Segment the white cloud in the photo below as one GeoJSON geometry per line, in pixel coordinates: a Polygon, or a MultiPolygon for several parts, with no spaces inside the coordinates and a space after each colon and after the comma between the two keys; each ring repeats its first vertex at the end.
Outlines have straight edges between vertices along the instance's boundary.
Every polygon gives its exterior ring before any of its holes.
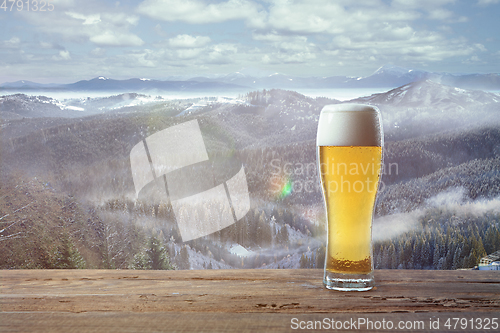
{"type": "Polygon", "coordinates": [[[116,32],[111,30],[107,30],[102,32],[99,34],[94,35],[89,38],[90,41],[98,45],[105,46],[140,46],[145,43],[137,36],[133,34],[116,32]]]}
{"type": "Polygon", "coordinates": [[[50,1],[54,6],[54,10],[62,8],[67,8],[74,7],[76,4],[75,0],[50,0],[50,1]]]}
{"type": "Polygon", "coordinates": [[[162,46],[158,45],[155,49],[148,49],[144,51],[130,52],[125,55],[116,57],[115,63],[123,64],[132,67],[148,67],[160,69],[171,68],[178,68],[187,67],[193,70],[200,69],[206,69],[207,64],[212,64],[223,65],[233,63],[236,56],[238,56],[238,48],[235,44],[225,43],[210,45],[206,45],[202,47],[184,47],[172,48],[167,44],[162,46]]]}
{"type": "MultiPolygon", "coordinates": [[[[108,58],[106,58],[106,62],[109,66],[109,68],[120,68],[125,71],[133,71],[139,69],[143,75],[143,69],[157,68],[161,67],[159,60],[165,56],[160,54],[156,51],[149,49],[143,49],[129,52],[108,58]]],[[[137,74],[134,76],[143,76],[138,74],[137,74]]]]}
{"type": "Polygon", "coordinates": [[[500,0],[478,0],[478,5],[482,6],[486,6],[494,4],[500,3],[500,0]]]}
{"type": "Polygon", "coordinates": [[[255,40],[269,42],[279,42],[288,37],[279,34],[275,31],[271,31],[273,32],[268,32],[262,33],[254,32],[253,35],[253,39],[255,40]]]}
{"type": "Polygon", "coordinates": [[[180,49],[175,52],[175,56],[177,60],[186,60],[195,59],[199,57],[202,53],[205,50],[201,49],[180,49]]]}
{"type": "Polygon", "coordinates": [[[452,11],[443,7],[454,4],[458,1],[455,0],[393,0],[391,6],[395,9],[408,10],[408,9],[421,12],[427,12],[428,18],[433,20],[437,20],[459,22],[465,22],[468,20],[465,16],[455,18],[456,14],[452,11]]]}
{"type": "Polygon", "coordinates": [[[131,57],[135,59],[137,65],[144,67],[149,67],[153,68],[157,66],[156,65],[155,62],[151,59],[149,58],[150,56],[151,51],[149,50],[145,50],[145,52],[136,54],[131,57]]]}
{"type": "Polygon", "coordinates": [[[282,63],[304,63],[314,59],[316,59],[316,54],[309,52],[295,52],[297,53],[287,54],[279,54],[278,57],[282,63]]]}
{"type": "Polygon", "coordinates": [[[443,7],[452,4],[455,0],[395,0],[389,3],[378,1],[357,1],[354,5],[348,0],[331,1],[327,0],[308,1],[302,0],[276,0],[270,6],[264,23],[265,28],[257,29],[252,36],[254,40],[264,43],[271,47],[261,58],[266,63],[310,62],[312,60],[329,63],[340,62],[347,66],[358,63],[410,61],[414,63],[441,61],[451,57],[472,55],[475,47],[468,45],[467,41],[457,38],[453,40],[447,39],[442,32],[425,30],[412,25],[413,21],[424,18],[451,22],[464,21],[451,11],[443,7]],[[324,42],[325,38],[331,40],[329,44],[324,42]]]}
{"type": "Polygon", "coordinates": [[[162,28],[160,24],[157,24],[153,29],[158,35],[163,37],[168,36],[168,32],[167,34],[162,28]]]}
{"type": "Polygon", "coordinates": [[[182,34],[168,40],[169,46],[175,48],[196,48],[203,47],[210,43],[211,39],[209,37],[205,36],[191,36],[186,34],[182,34]]]}
{"type": "Polygon", "coordinates": [[[327,0],[310,2],[304,1],[292,1],[288,2],[280,1],[270,6],[265,29],[278,31],[283,33],[288,32],[299,34],[340,34],[353,32],[360,32],[373,31],[387,23],[393,24],[397,22],[401,25],[406,25],[410,22],[420,17],[420,13],[411,9],[399,9],[390,7],[381,3],[377,6],[366,6],[360,5],[347,7],[340,1],[328,1],[327,0]]]}
{"type": "Polygon", "coordinates": [[[392,3],[393,6],[398,6],[416,8],[430,8],[443,6],[449,4],[456,2],[456,0],[393,0],[392,3]]]}
{"type": "Polygon", "coordinates": [[[397,40],[397,42],[387,39],[377,39],[372,36],[358,36],[353,40],[343,36],[339,36],[334,39],[333,48],[340,49],[341,53],[347,59],[353,55],[353,52],[357,52],[359,59],[365,58],[370,55],[374,55],[380,58],[402,61],[403,60],[417,62],[429,62],[440,61],[451,57],[469,55],[475,50],[472,47],[467,45],[462,39],[452,40],[447,40],[437,33],[419,33],[415,32],[410,38],[397,40]]]}
{"type": "Polygon", "coordinates": [[[303,36],[299,36],[279,35],[275,33],[260,34],[256,33],[252,36],[256,40],[267,42],[273,46],[273,49],[263,56],[261,57],[262,61],[269,64],[274,63],[303,63],[309,60],[312,60],[316,58],[316,54],[319,50],[315,44],[308,41],[307,37],[303,36]]]}
{"type": "Polygon", "coordinates": [[[468,62],[479,62],[482,60],[477,56],[475,55],[471,57],[468,59],[468,62]]]}
{"type": "Polygon", "coordinates": [[[486,52],[487,50],[486,48],[483,44],[477,43],[473,45],[475,46],[475,47],[481,51],[486,52]]]}
{"type": "Polygon", "coordinates": [[[40,47],[43,49],[49,49],[53,48],[53,44],[51,43],[41,41],[40,43],[40,47]]]}
{"type": "Polygon", "coordinates": [[[4,48],[11,49],[16,49],[20,47],[21,42],[19,38],[17,37],[12,37],[11,39],[1,42],[0,41],[0,45],[4,48]]]}
{"type": "Polygon", "coordinates": [[[267,64],[272,64],[276,62],[277,61],[273,61],[269,55],[266,54],[262,56],[261,61],[262,63],[267,64]]]}
{"type": "Polygon", "coordinates": [[[258,10],[259,6],[252,1],[244,0],[229,0],[225,2],[213,3],[207,4],[202,1],[196,0],[145,0],[137,6],[137,11],[141,14],[148,16],[155,19],[167,21],[181,21],[193,24],[199,24],[214,23],[235,20],[249,20],[253,21],[259,15],[258,10]]]}
{"type": "Polygon", "coordinates": [[[90,51],[90,54],[95,57],[101,57],[105,55],[106,54],[106,50],[102,48],[98,47],[90,51]]]}
{"type": "Polygon", "coordinates": [[[441,20],[446,20],[451,19],[454,15],[454,13],[448,10],[440,8],[439,8],[429,12],[429,17],[430,19],[441,20]]]}
{"type": "MultiPolygon", "coordinates": [[[[479,58],[488,59],[486,52],[493,47],[492,42],[480,44],[471,37],[467,39],[458,37],[459,29],[452,29],[451,23],[465,22],[469,19],[461,15],[454,6],[459,0],[199,0],[141,0],[138,6],[132,9],[124,3],[91,1],[85,4],[79,0],[53,0],[56,11],[43,13],[19,12],[15,18],[22,17],[42,41],[30,42],[24,36],[3,38],[0,43],[4,63],[27,62],[43,64],[52,59],[72,66],[81,73],[93,68],[95,73],[119,72],[119,68],[136,69],[141,77],[158,75],[154,68],[172,72],[188,69],[193,72],[204,70],[220,73],[229,68],[248,66],[263,67],[277,71],[299,72],[298,68],[311,68],[316,72],[305,70],[304,75],[333,74],[336,69],[347,75],[361,75],[385,63],[397,63],[403,66],[423,67],[452,58],[455,64],[479,62],[479,58]],[[122,51],[116,47],[129,47],[122,51]],[[85,58],[74,54],[87,54],[85,58]],[[46,55],[52,49],[54,55],[46,55]],[[287,64],[302,64],[294,67],[287,64]],[[20,56],[22,50],[27,52],[20,56]]],[[[499,3],[500,0],[478,0],[471,3],[484,6],[499,3]]],[[[478,18],[470,13],[470,20],[475,22],[478,18]]],[[[498,50],[489,50],[492,54],[498,50]]]]}
{"type": "Polygon", "coordinates": [[[102,14],[102,16],[105,21],[110,23],[118,27],[125,27],[131,25],[137,25],[139,21],[139,17],[135,15],[130,15],[123,13],[106,13],[102,14]]]}
{"type": "Polygon", "coordinates": [[[65,50],[61,50],[57,56],[55,55],[51,58],[54,60],[59,61],[63,60],[64,61],[71,60],[71,56],[69,51],[65,50]]]}
{"type": "Polygon", "coordinates": [[[52,35],[60,36],[67,41],[82,43],[88,41],[90,41],[100,46],[139,46],[144,44],[143,40],[138,36],[130,31],[131,27],[137,25],[139,20],[139,16],[118,12],[108,12],[104,10],[101,12],[97,12],[98,8],[94,12],[82,13],[71,8],[66,11],[57,11],[47,12],[45,16],[38,13],[30,12],[21,13],[24,19],[36,27],[39,32],[52,35]]]}
{"type": "Polygon", "coordinates": [[[85,15],[73,12],[66,12],[66,15],[70,16],[72,18],[83,21],[82,24],[85,25],[92,25],[101,22],[100,16],[99,14],[85,15]]]}
{"type": "Polygon", "coordinates": [[[52,42],[40,41],[39,44],[38,44],[41,49],[50,49],[61,50],[65,50],[65,48],[57,43],[52,42]]]}
{"type": "Polygon", "coordinates": [[[238,46],[231,44],[219,44],[212,46],[207,56],[206,62],[213,64],[228,64],[233,62],[234,60],[233,58],[236,53],[238,53],[238,46]]]}
{"type": "Polygon", "coordinates": [[[344,7],[333,2],[323,3],[314,2],[312,3],[294,3],[289,5],[284,3],[275,4],[270,9],[268,21],[268,26],[273,29],[282,31],[286,30],[298,33],[342,33],[344,29],[342,19],[346,17],[344,7]]]}

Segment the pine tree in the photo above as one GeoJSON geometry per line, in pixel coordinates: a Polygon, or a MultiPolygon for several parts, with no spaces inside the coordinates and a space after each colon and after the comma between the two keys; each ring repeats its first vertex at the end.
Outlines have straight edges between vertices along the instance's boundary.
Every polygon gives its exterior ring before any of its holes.
{"type": "Polygon", "coordinates": [[[441,253],[441,247],[439,243],[438,243],[436,244],[435,245],[433,259],[433,263],[432,265],[433,269],[441,269],[440,265],[441,253]]]}
{"type": "Polygon", "coordinates": [[[300,268],[309,268],[308,265],[308,258],[303,252],[302,255],[300,259],[300,268]]]}
{"type": "Polygon", "coordinates": [[[258,245],[259,243],[261,247],[267,247],[271,245],[272,241],[272,234],[271,227],[269,223],[267,223],[265,213],[263,210],[258,220],[257,227],[257,239],[258,245]]]}
{"type": "Polygon", "coordinates": [[[276,239],[279,244],[284,246],[288,245],[289,241],[289,235],[288,228],[286,225],[282,225],[280,228],[280,229],[277,234],[276,239]]]}
{"type": "Polygon", "coordinates": [[[128,268],[135,269],[163,270],[171,270],[176,268],[171,264],[167,251],[167,250],[160,239],[156,236],[151,236],[148,242],[148,245],[146,249],[136,254],[133,259],[133,263],[128,268]]]}
{"type": "Polygon", "coordinates": [[[63,269],[72,269],[85,268],[85,262],[83,258],[78,250],[74,245],[72,241],[68,235],[64,233],[61,240],[61,245],[56,247],[53,252],[53,255],[50,257],[49,262],[50,268],[63,269]]]}
{"type": "MultiPolygon", "coordinates": [[[[179,254],[177,255],[175,259],[176,259],[177,267],[180,269],[184,270],[188,270],[191,268],[189,260],[189,255],[186,244],[181,249],[179,254]]],[[[217,253],[217,257],[221,257],[219,253],[217,253]]]]}
{"type": "Polygon", "coordinates": [[[462,267],[463,261],[462,256],[461,258],[462,253],[462,250],[460,246],[457,246],[453,256],[452,269],[457,269],[462,267]]]}

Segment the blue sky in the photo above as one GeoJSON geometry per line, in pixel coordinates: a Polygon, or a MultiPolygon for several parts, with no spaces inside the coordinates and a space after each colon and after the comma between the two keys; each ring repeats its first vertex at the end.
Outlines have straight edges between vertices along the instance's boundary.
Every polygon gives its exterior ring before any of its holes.
{"type": "Polygon", "coordinates": [[[119,79],[134,77],[164,79],[177,76],[217,75],[239,71],[256,75],[276,72],[300,76],[368,76],[381,66],[387,64],[438,72],[465,73],[500,73],[500,0],[221,0],[146,0],[142,1],[46,0],[46,12],[32,10],[36,2],[40,7],[43,0],[29,0],[31,8],[27,10],[28,1],[24,0],[22,11],[19,2],[1,1],[5,5],[0,10],[0,82],[27,80],[39,82],[69,82],[101,76],[119,79]]]}

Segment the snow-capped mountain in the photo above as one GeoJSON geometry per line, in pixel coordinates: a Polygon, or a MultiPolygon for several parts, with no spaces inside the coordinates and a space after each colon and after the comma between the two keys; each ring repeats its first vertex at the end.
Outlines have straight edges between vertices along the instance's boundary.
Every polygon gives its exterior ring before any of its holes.
{"type": "Polygon", "coordinates": [[[160,110],[169,109],[170,115],[182,115],[195,113],[201,110],[205,112],[211,108],[205,108],[210,105],[247,105],[249,104],[236,98],[218,97],[204,97],[176,100],[166,99],[160,96],[154,96],[135,93],[124,93],[105,97],[85,98],[74,98],[58,100],[50,97],[42,96],[30,96],[23,94],[17,94],[0,96],[0,119],[6,120],[28,118],[55,117],[70,118],[81,117],[109,112],[118,112],[125,113],[156,109],[160,110]]]}
{"type": "Polygon", "coordinates": [[[51,117],[76,117],[82,115],[80,109],[69,107],[52,98],[43,96],[29,96],[22,94],[14,94],[16,95],[0,96],[0,119],[17,119],[28,118],[51,117]]]}
{"type": "Polygon", "coordinates": [[[69,84],[40,84],[28,81],[22,81],[0,84],[0,89],[7,90],[33,90],[38,91],[51,90],[75,92],[82,91],[104,91],[120,93],[135,92],[166,91],[232,91],[236,89],[245,90],[241,86],[231,83],[220,82],[216,80],[196,80],[165,81],[140,78],[133,78],[125,80],[117,80],[101,76],[88,80],[83,80],[69,84]]]}
{"type": "Polygon", "coordinates": [[[385,65],[376,70],[373,74],[367,77],[359,78],[356,81],[361,85],[369,87],[374,86],[383,86],[397,87],[413,82],[419,81],[425,79],[429,78],[433,75],[431,73],[419,70],[408,69],[391,65],[385,65]]]}
{"type": "Polygon", "coordinates": [[[443,85],[430,80],[425,80],[404,85],[386,92],[356,99],[351,101],[372,104],[378,106],[382,113],[384,132],[391,138],[403,139],[427,134],[468,127],[496,124],[500,124],[500,95],[478,90],[469,90],[443,85]]]}
{"type": "Polygon", "coordinates": [[[64,85],[63,88],[72,91],[93,91],[98,90],[105,91],[128,92],[139,92],[155,90],[164,91],[192,91],[201,90],[205,91],[220,90],[232,90],[242,88],[233,84],[217,82],[185,81],[164,81],[149,79],[145,80],[145,79],[134,78],[126,80],[117,80],[101,77],[90,80],[83,80],[72,84],[64,85]]]}
{"type": "Polygon", "coordinates": [[[114,110],[122,108],[130,107],[152,105],[150,104],[157,103],[166,102],[166,100],[159,96],[155,97],[153,96],[135,93],[127,93],[123,94],[120,94],[107,97],[85,98],[73,98],[64,100],[61,102],[70,107],[84,111],[88,114],[99,113],[109,110],[114,110]]]}
{"type": "Polygon", "coordinates": [[[275,73],[262,75],[262,72],[248,70],[221,75],[198,76],[187,79],[182,77],[176,78],[172,77],[166,80],[161,80],[138,78],[133,78],[125,80],[117,80],[102,76],[89,80],[83,80],[69,84],[40,84],[28,81],[20,81],[1,84],[0,89],[9,90],[43,90],[54,89],[66,91],[103,91],[122,92],[175,91],[232,91],[239,90],[243,92],[253,89],[322,89],[345,88],[394,88],[417,81],[428,80],[460,88],[467,89],[500,90],[500,75],[495,73],[487,74],[460,74],[436,73],[415,69],[404,68],[391,65],[384,65],[368,76],[364,77],[337,76],[321,77],[301,77],[275,73]]]}
{"type": "Polygon", "coordinates": [[[381,105],[390,105],[394,107],[421,107],[419,108],[432,107],[438,109],[457,107],[466,108],[472,106],[477,106],[483,104],[500,103],[500,95],[479,90],[467,90],[440,84],[430,80],[424,80],[407,84],[384,93],[376,94],[358,99],[360,101],[381,105]]]}
{"type": "Polygon", "coordinates": [[[154,103],[166,102],[163,99],[135,93],[123,94],[108,97],[86,98],[59,100],[50,97],[42,96],[30,96],[23,94],[19,94],[0,96],[0,118],[5,119],[35,118],[46,117],[58,117],[69,118],[86,116],[126,107],[142,106],[154,103]]]}
{"type": "Polygon", "coordinates": [[[284,89],[322,89],[345,88],[394,88],[414,82],[425,80],[431,80],[440,83],[461,88],[470,89],[489,89],[493,90],[500,89],[500,74],[487,74],[455,75],[447,73],[436,73],[415,69],[404,68],[392,65],[384,65],[378,69],[371,75],[364,77],[337,76],[321,77],[300,77],[276,73],[260,76],[237,72],[223,76],[211,78],[202,78],[198,77],[190,79],[195,81],[214,82],[223,82],[229,84],[235,84],[256,89],[269,89],[273,88],[284,89]]]}

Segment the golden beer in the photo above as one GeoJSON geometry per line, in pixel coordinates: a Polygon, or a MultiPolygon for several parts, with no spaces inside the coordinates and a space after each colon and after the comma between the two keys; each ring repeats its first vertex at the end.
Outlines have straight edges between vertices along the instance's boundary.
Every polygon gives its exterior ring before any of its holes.
{"type": "Polygon", "coordinates": [[[322,109],[318,126],[317,149],[319,169],[327,216],[327,249],[324,276],[324,283],[327,288],[339,290],[369,290],[374,286],[371,237],[373,213],[381,174],[382,162],[382,148],[383,144],[380,113],[375,107],[359,104],[341,104],[328,106],[322,109]]]}
{"type": "Polygon", "coordinates": [[[367,274],[372,271],[371,230],[372,214],[380,176],[382,147],[349,147],[319,146],[318,153],[321,169],[321,181],[326,200],[326,206],[328,225],[328,243],[334,245],[329,247],[326,256],[326,268],[329,272],[367,274]]]}

